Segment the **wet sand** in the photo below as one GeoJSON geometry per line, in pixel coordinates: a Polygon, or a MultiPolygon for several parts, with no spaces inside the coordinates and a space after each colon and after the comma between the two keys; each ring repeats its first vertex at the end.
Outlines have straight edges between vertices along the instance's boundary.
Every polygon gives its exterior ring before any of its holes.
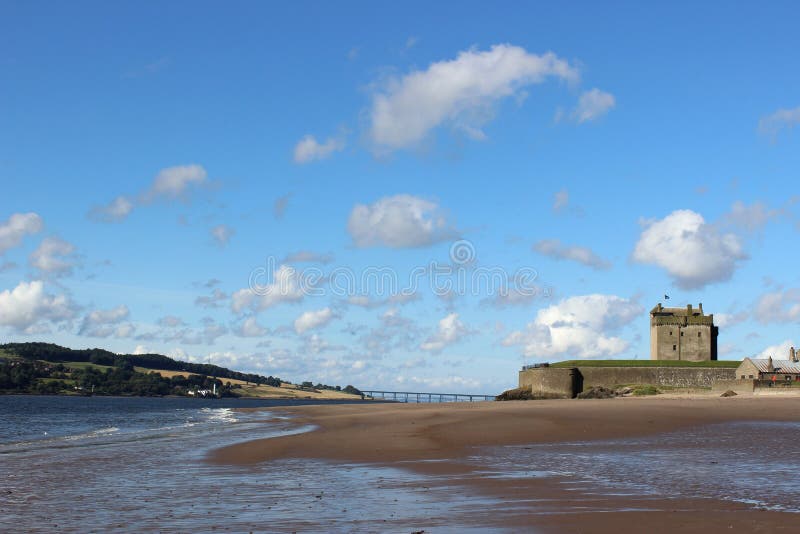
{"type": "MultiPolygon", "coordinates": [[[[600,440],[647,436],[716,423],[743,421],[800,422],[800,398],[739,396],[730,398],[697,396],[682,398],[622,398],[606,400],[563,400],[523,402],[424,404],[371,404],[291,407],[281,410],[294,418],[298,424],[314,424],[318,429],[308,434],[245,442],[212,451],[208,460],[214,464],[245,465],[281,459],[316,459],[335,462],[368,463],[406,468],[424,475],[455,477],[466,490],[483,493],[510,504],[500,510],[485,510],[497,528],[524,528],[542,532],[615,532],[632,529],[651,532],[738,532],[797,531],[800,514],[757,510],[749,505],[715,499],[660,498],[632,495],[597,494],[584,488],[569,491],[556,477],[512,479],[486,477],[467,460],[478,451],[497,446],[600,440]]],[[[725,452],[709,442],[708,455],[724,463],[725,452]]]]}

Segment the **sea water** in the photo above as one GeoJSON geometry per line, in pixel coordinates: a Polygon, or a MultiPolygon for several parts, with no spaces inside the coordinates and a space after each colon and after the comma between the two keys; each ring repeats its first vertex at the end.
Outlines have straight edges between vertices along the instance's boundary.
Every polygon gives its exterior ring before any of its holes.
{"type": "Polygon", "coordinates": [[[217,466],[203,461],[209,451],[233,443],[313,430],[268,410],[277,406],[308,404],[302,401],[211,400],[172,398],[139,398],[0,396],[0,532],[217,531],[248,532],[409,532],[422,530],[440,532],[486,531],[474,516],[494,504],[483,497],[450,487],[446,481],[423,482],[421,476],[402,469],[353,464],[337,464],[308,460],[280,460],[252,466],[217,466]],[[241,412],[233,408],[260,407],[265,411],[241,412]]]}

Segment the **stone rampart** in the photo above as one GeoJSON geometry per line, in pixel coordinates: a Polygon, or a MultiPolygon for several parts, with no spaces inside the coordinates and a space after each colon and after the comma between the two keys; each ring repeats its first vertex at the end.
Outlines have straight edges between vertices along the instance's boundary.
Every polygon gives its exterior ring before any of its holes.
{"type": "Polygon", "coordinates": [[[720,380],[735,380],[735,368],[663,367],[578,367],[583,379],[583,389],[593,386],[609,386],[635,384],[648,384],[682,388],[705,387],[711,387],[714,382],[720,380]]]}
{"type": "Polygon", "coordinates": [[[614,387],[620,385],[650,385],[683,388],[710,388],[715,382],[735,380],[735,368],[662,367],[621,367],[586,367],[568,368],[542,367],[523,370],[519,374],[519,387],[529,387],[534,394],[553,397],[572,398],[585,389],[594,386],[614,387]]]}
{"type": "Polygon", "coordinates": [[[579,373],[577,369],[573,368],[558,368],[547,367],[543,368],[536,368],[520,371],[519,376],[519,388],[530,388],[533,394],[547,398],[574,398],[581,390],[579,379],[579,373]]]}

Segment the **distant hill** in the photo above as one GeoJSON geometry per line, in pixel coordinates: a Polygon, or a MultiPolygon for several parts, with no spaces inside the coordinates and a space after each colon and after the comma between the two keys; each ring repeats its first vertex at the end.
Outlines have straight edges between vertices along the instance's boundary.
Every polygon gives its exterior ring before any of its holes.
{"type": "Polygon", "coordinates": [[[16,357],[31,361],[42,360],[55,363],[76,362],[84,362],[102,366],[121,367],[138,367],[147,369],[177,371],[219,378],[224,378],[265,385],[280,387],[282,381],[277,377],[238,372],[215,365],[184,362],[159,354],[118,354],[98,348],[76,350],[49,343],[37,342],[28,343],[10,343],[0,345],[0,357],[5,353],[6,357],[16,357]]]}

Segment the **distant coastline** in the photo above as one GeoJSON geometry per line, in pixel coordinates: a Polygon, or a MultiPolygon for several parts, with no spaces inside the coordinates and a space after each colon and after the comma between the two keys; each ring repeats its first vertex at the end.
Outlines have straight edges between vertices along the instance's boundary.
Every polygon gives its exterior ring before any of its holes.
{"type": "Polygon", "coordinates": [[[350,384],[344,387],[308,382],[294,384],[276,377],[244,373],[213,365],[178,361],[160,354],[122,355],[99,349],[76,350],[47,343],[13,343],[0,346],[0,394],[93,396],[230,398],[331,400],[354,400],[362,398],[361,392],[350,384]]]}

